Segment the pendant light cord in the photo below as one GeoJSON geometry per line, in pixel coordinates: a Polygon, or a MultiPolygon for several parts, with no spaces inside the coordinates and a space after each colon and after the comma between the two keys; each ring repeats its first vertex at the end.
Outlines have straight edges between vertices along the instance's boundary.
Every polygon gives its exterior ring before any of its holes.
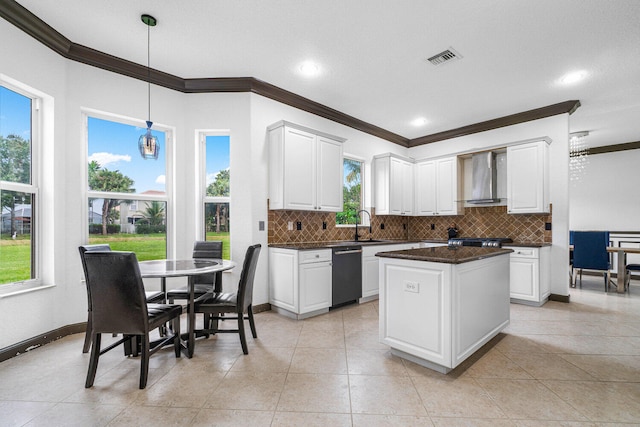
{"type": "Polygon", "coordinates": [[[150,121],[150,25],[147,25],[148,33],[148,47],[147,51],[148,53],[147,58],[148,78],[148,121],[150,121]]]}

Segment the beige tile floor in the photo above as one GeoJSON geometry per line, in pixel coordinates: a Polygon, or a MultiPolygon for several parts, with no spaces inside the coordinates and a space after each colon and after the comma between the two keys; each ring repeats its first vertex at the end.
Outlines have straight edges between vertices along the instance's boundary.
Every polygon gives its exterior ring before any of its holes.
{"type": "Polygon", "coordinates": [[[102,357],[93,389],[83,388],[89,356],[81,353],[83,335],[76,334],[0,363],[0,426],[133,426],[138,425],[241,426],[567,426],[640,425],[640,283],[634,281],[630,295],[604,294],[600,278],[585,277],[582,289],[571,289],[571,304],[549,302],[540,308],[511,304],[511,326],[449,375],[439,374],[393,356],[377,340],[377,302],[344,308],[304,321],[293,321],[271,312],[257,314],[259,340],[250,339],[250,355],[243,356],[236,335],[229,334],[198,341],[194,358],[175,359],[170,348],[152,357],[147,389],[138,390],[139,359],[126,359],[118,349],[102,357]]]}

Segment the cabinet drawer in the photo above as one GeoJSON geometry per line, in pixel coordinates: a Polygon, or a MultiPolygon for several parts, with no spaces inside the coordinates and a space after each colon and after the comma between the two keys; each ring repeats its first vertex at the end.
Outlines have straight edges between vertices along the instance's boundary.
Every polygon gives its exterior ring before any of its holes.
{"type": "Polygon", "coordinates": [[[510,253],[511,258],[526,258],[535,259],[539,258],[539,248],[517,247],[510,247],[514,252],[510,253]]]}
{"type": "Polygon", "coordinates": [[[305,264],[317,262],[331,261],[331,249],[323,249],[320,250],[299,251],[299,264],[305,264]]]}

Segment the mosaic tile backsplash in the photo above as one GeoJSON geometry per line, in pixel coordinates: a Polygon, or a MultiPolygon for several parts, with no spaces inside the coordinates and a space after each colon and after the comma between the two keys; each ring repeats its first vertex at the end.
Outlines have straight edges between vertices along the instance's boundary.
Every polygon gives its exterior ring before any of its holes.
{"type": "Polygon", "coordinates": [[[447,239],[447,228],[455,222],[459,237],[508,237],[517,242],[546,243],[551,243],[551,230],[545,230],[545,223],[552,223],[552,214],[521,214],[513,215],[507,214],[507,206],[492,206],[488,207],[466,207],[463,215],[455,216],[418,217],[409,217],[409,238],[418,240],[429,239],[447,239]],[[431,228],[431,224],[435,225],[433,231],[431,228]]]}
{"type": "MultiPolygon", "coordinates": [[[[368,233],[368,227],[359,228],[360,239],[389,239],[400,240],[447,239],[447,229],[453,222],[458,227],[460,237],[509,237],[518,242],[527,242],[538,243],[551,242],[551,230],[545,230],[545,223],[551,223],[551,214],[529,214],[509,215],[505,206],[493,206],[489,207],[466,207],[463,216],[409,217],[386,215],[375,215],[375,209],[372,210],[372,234],[368,233]]],[[[268,244],[279,244],[349,240],[354,240],[354,228],[335,226],[335,213],[323,212],[279,210],[268,210],[268,244]],[[288,222],[292,222],[293,230],[288,230],[288,222]],[[300,222],[301,230],[297,230],[297,222],[300,222]]]]}

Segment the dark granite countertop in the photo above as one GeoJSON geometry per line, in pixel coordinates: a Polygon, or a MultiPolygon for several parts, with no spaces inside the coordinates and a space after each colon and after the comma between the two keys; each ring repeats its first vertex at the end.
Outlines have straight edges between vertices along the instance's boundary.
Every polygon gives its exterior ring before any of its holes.
{"type": "Polygon", "coordinates": [[[552,246],[552,243],[546,242],[532,242],[516,241],[518,242],[507,243],[503,244],[503,246],[516,247],[537,247],[537,248],[541,247],[552,246]]]}
{"type": "Polygon", "coordinates": [[[359,241],[332,241],[310,242],[275,244],[269,244],[269,248],[274,248],[298,250],[304,250],[323,249],[344,246],[356,245],[365,246],[382,245],[399,244],[418,243],[422,240],[361,240],[359,241]]]}
{"type": "Polygon", "coordinates": [[[409,260],[435,262],[453,264],[458,264],[511,253],[512,249],[497,248],[467,247],[453,247],[444,246],[437,247],[413,249],[396,251],[382,252],[375,254],[379,257],[396,258],[409,260]]]}

